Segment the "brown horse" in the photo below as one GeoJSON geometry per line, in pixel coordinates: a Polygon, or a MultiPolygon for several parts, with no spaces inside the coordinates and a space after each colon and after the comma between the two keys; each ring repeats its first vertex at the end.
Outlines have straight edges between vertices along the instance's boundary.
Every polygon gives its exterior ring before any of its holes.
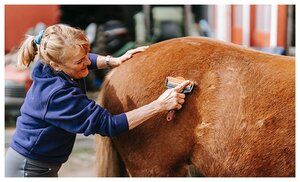
{"type": "MultiPolygon", "coordinates": [[[[166,113],[160,114],[132,130],[113,139],[113,143],[126,168],[128,176],[186,176],[191,165],[205,176],[295,176],[295,59],[291,57],[268,54],[240,46],[206,38],[187,37],[174,39],[152,45],[144,52],[136,55],[131,59],[112,71],[105,81],[98,102],[114,114],[128,111],[147,104],[156,99],[165,90],[164,81],[167,76],[181,76],[187,79],[195,81],[194,91],[188,95],[182,109],[176,112],[176,118],[170,122],[166,121],[166,113]]],[[[116,153],[107,153],[112,148],[111,144],[109,149],[104,146],[109,144],[108,138],[97,137],[97,145],[98,175],[112,176],[118,170],[117,163],[113,159],[116,153]]]]}

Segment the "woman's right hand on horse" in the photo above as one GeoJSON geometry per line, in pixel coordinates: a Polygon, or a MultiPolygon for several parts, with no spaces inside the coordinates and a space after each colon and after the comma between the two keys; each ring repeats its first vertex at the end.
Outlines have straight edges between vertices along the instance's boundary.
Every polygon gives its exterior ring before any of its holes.
{"type": "Polygon", "coordinates": [[[157,100],[160,104],[164,110],[169,110],[178,109],[178,110],[182,108],[182,104],[184,103],[185,94],[182,93],[182,92],[187,85],[191,82],[187,80],[182,83],[174,88],[170,89],[167,89],[157,100]]]}

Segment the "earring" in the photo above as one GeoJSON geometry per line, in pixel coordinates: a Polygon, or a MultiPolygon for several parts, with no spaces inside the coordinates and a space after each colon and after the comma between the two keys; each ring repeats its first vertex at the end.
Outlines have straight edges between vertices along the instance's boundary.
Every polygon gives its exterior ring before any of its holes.
{"type": "Polygon", "coordinates": [[[56,68],[55,71],[61,71],[61,70],[56,68]]]}

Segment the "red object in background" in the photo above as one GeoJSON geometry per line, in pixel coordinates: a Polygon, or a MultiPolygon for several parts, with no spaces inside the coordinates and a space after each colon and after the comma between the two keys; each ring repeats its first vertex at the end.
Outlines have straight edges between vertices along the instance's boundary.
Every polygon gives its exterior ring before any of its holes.
{"type": "Polygon", "coordinates": [[[5,5],[5,53],[8,53],[12,48],[16,47],[20,44],[24,37],[24,35],[30,27],[34,27],[38,22],[42,22],[48,26],[59,22],[60,18],[60,5],[5,5]]]}
{"type": "Polygon", "coordinates": [[[242,5],[231,5],[231,42],[236,44],[243,45],[243,24],[242,26],[243,21],[242,12],[243,14],[242,5]]]}
{"type": "Polygon", "coordinates": [[[278,29],[277,36],[277,45],[280,47],[287,47],[286,43],[287,21],[287,9],[288,9],[287,5],[278,5],[278,16],[277,31],[278,29]]]}
{"type": "Polygon", "coordinates": [[[29,69],[21,70],[19,70],[14,64],[10,64],[6,66],[5,67],[5,78],[6,82],[8,80],[15,82],[17,84],[23,84],[25,88],[26,92],[29,89],[32,83],[31,74],[29,69]]]}
{"type": "MultiPolygon", "coordinates": [[[[257,21],[261,21],[264,17],[264,15],[262,11],[266,11],[267,9],[266,8],[258,10],[259,6],[259,5],[255,5],[251,5],[251,14],[250,29],[251,27],[250,33],[251,31],[250,40],[251,46],[262,47],[269,47],[270,45],[270,25],[267,25],[267,29],[268,30],[264,30],[261,28],[266,26],[265,23],[270,23],[270,19],[269,21],[264,21],[263,24],[257,24],[257,21]]],[[[278,9],[277,11],[278,15],[277,20],[277,46],[286,48],[286,44],[287,18],[287,5],[278,5],[278,9]]],[[[260,5],[261,6],[267,6],[265,5],[260,5]]],[[[271,16],[269,12],[269,16],[271,16]]]]}

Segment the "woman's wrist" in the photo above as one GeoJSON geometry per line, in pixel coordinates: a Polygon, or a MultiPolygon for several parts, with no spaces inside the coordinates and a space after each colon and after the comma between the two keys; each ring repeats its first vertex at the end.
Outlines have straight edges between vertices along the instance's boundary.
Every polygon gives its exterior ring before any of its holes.
{"type": "Polygon", "coordinates": [[[105,62],[105,64],[106,64],[108,68],[112,68],[116,67],[120,65],[119,60],[118,59],[120,58],[116,58],[111,56],[108,57],[107,55],[105,62]],[[109,61],[106,61],[107,60],[109,61]]]}
{"type": "Polygon", "coordinates": [[[105,56],[98,55],[97,60],[97,68],[100,69],[109,68],[113,68],[118,66],[118,61],[117,59],[119,58],[115,58],[109,55],[105,56]]]}
{"type": "Polygon", "coordinates": [[[154,105],[152,106],[158,110],[158,112],[162,112],[166,110],[163,104],[162,104],[160,100],[156,100],[151,103],[151,105],[154,105]]]}
{"type": "Polygon", "coordinates": [[[106,66],[106,67],[110,68],[111,66],[111,58],[113,58],[109,55],[107,55],[104,59],[104,63],[106,66]]]}

